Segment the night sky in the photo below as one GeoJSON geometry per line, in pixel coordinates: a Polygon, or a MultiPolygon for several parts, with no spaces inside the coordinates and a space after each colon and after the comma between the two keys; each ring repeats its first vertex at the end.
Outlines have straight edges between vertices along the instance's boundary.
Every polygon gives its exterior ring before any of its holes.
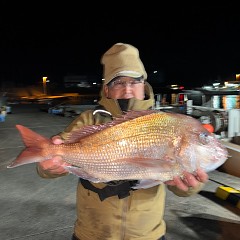
{"type": "Polygon", "coordinates": [[[1,33],[0,44],[0,82],[14,82],[18,84],[29,85],[38,83],[44,76],[48,76],[51,81],[61,82],[65,75],[96,75],[101,78],[102,68],[100,61],[101,55],[116,42],[123,42],[133,44],[139,49],[141,58],[150,77],[153,70],[158,70],[160,73],[157,80],[161,84],[177,83],[188,86],[199,86],[215,80],[229,78],[240,72],[240,13],[236,6],[219,5],[215,6],[161,7],[150,6],[147,10],[143,4],[140,10],[127,8],[120,5],[115,6],[116,11],[105,10],[95,14],[92,8],[82,6],[77,9],[69,4],[65,11],[52,10],[47,12],[43,11],[32,11],[33,4],[29,10],[21,11],[16,5],[13,12],[9,5],[5,12],[2,5],[1,23],[0,28],[1,33]]]}

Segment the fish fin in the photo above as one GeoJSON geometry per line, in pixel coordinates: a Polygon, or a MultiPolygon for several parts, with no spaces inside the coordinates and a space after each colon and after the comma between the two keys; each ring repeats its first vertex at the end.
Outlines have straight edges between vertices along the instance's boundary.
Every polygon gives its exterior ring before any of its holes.
{"type": "Polygon", "coordinates": [[[146,110],[132,110],[124,111],[124,114],[123,115],[119,115],[113,119],[116,121],[117,121],[117,120],[121,122],[122,121],[126,121],[137,118],[138,117],[139,117],[155,113],[159,113],[159,110],[148,109],[146,110]]]}
{"type": "Polygon", "coordinates": [[[40,162],[46,160],[43,156],[39,155],[36,155],[41,151],[36,148],[27,148],[22,152],[21,152],[15,160],[6,167],[9,168],[13,168],[19,166],[36,162],[40,162]]]}
{"type": "Polygon", "coordinates": [[[16,127],[20,133],[21,136],[24,143],[26,147],[34,147],[34,148],[38,146],[40,141],[42,145],[43,144],[45,143],[47,144],[51,143],[50,139],[45,138],[47,137],[42,136],[39,134],[21,125],[16,125],[16,127]]]}
{"type": "Polygon", "coordinates": [[[94,177],[82,168],[74,166],[64,166],[65,169],[72,174],[77,176],[78,177],[85,179],[89,181],[97,183],[102,181],[101,180],[97,178],[94,177]]]}
{"type": "Polygon", "coordinates": [[[122,162],[126,162],[127,164],[134,165],[134,166],[138,165],[142,167],[151,167],[149,168],[157,167],[161,167],[162,165],[171,164],[169,165],[173,164],[173,163],[172,159],[169,158],[166,162],[166,159],[165,158],[161,159],[145,158],[126,158],[122,159],[115,160],[117,161],[122,162]]]}
{"type": "Polygon", "coordinates": [[[147,115],[154,113],[159,112],[159,110],[154,110],[148,109],[150,110],[142,110],[140,111],[132,110],[124,112],[124,114],[113,118],[113,121],[112,121],[102,124],[93,125],[85,126],[77,130],[73,131],[69,134],[69,136],[65,141],[65,143],[73,143],[77,142],[81,139],[90,135],[98,132],[108,128],[119,124],[142,116],[147,115]]]}
{"type": "Polygon", "coordinates": [[[66,143],[74,143],[78,142],[82,139],[90,135],[98,132],[109,127],[104,124],[100,124],[98,125],[93,125],[85,126],[80,129],[70,132],[68,138],[63,142],[66,143]]]}
{"type": "Polygon", "coordinates": [[[26,164],[27,164],[35,162],[40,162],[44,160],[47,160],[41,155],[42,147],[40,147],[44,144],[51,144],[51,143],[50,139],[48,139],[33,131],[21,125],[16,125],[16,127],[19,131],[22,138],[22,140],[26,147],[17,157],[14,161],[7,166],[7,168],[12,168],[26,164]]]}
{"type": "Polygon", "coordinates": [[[173,169],[177,167],[181,168],[180,164],[178,162],[177,163],[175,157],[174,159],[167,157],[167,159],[166,157],[159,159],[145,158],[137,159],[139,158],[131,159],[121,159],[118,161],[123,162],[124,160],[129,167],[130,168],[135,168],[137,167],[142,168],[151,169],[152,172],[160,173],[167,172],[172,172],[173,169]]]}

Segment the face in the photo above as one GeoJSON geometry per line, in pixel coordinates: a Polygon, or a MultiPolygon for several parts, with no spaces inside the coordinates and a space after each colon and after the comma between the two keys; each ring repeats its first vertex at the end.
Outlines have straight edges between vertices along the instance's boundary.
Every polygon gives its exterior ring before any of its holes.
{"type": "Polygon", "coordinates": [[[109,84],[108,85],[104,85],[104,93],[107,98],[116,99],[129,99],[134,97],[135,98],[141,100],[143,100],[145,95],[144,90],[144,80],[140,81],[130,77],[118,77],[117,79],[113,81],[109,84]]]}

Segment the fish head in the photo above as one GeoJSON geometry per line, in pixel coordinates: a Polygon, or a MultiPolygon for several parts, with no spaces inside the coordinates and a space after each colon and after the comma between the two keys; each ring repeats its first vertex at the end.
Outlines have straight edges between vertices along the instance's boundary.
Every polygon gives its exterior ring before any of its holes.
{"type": "Polygon", "coordinates": [[[221,166],[227,159],[229,155],[227,150],[225,146],[219,141],[214,134],[210,133],[203,132],[203,133],[199,135],[199,143],[196,147],[197,154],[202,157],[202,158],[200,162],[200,167],[206,171],[207,172],[213,171],[214,170],[221,166]]]}
{"type": "Polygon", "coordinates": [[[197,121],[196,124],[188,125],[187,130],[186,128],[184,139],[184,143],[181,151],[183,156],[184,155],[186,168],[190,169],[194,171],[198,168],[201,168],[207,172],[213,171],[223,164],[227,159],[229,155],[226,147],[219,140],[214,133],[211,133],[207,130],[197,121]]]}

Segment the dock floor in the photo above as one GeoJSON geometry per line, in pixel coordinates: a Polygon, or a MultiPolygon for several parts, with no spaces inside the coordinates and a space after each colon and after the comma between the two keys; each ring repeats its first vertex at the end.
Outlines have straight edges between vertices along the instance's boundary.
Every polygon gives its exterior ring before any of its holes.
{"type": "MultiPolygon", "coordinates": [[[[0,215],[0,240],[70,240],[76,216],[75,199],[76,188],[78,180],[76,176],[72,175],[55,179],[42,179],[36,174],[36,164],[28,164],[16,168],[8,169],[6,167],[17,155],[24,147],[15,125],[20,124],[30,128],[40,133],[45,136],[50,137],[63,130],[73,119],[54,115],[39,111],[38,106],[30,104],[20,105],[12,105],[12,113],[6,116],[5,122],[0,122],[0,215]]],[[[215,196],[216,189],[220,186],[219,182],[240,190],[240,178],[215,170],[209,174],[210,180],[199,194],[186,198],[179,198],[167,190],[165,217],[167,225],[167,240],[240,240],[240,209],[230,203],[215,196]]]]}

